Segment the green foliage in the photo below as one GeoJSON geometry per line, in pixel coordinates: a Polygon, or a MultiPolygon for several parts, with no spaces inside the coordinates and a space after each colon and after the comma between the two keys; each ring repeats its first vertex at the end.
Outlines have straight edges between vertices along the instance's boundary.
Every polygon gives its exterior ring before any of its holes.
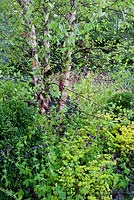
{"type": "Polygon", "coordinates": [[[75,10],[77,18],[77,26],[73,33],[75,37],[71,34],[72,28],[66,15],[71,13],[70,1],[61,0],[57,2],[54,0],[45,2],[36,0],[31,1],[28,12],[22,14],[22,7],[18,4],[16,0],[11,0],[10,5],[7,0],[2,0],[0,6],[0,17],[1,23],[0,30],[1,34],[0,39],[0,63],[1,67],[0,74],[0,78],[2,78],[0,92],[0,130],[1,134],[0,139],[0,200],[16,199],[18,200],[27,199],[62,200],[66,199],[71,200],[77,199],[102,200],[112,200],[113,191],[120,190],[125,192],[129,183],[133,183],[134,177],[133,171],[134,155],[134,123],[133,125],[134,115],[133,106],[134,102],[133,87],[134,83],[133,74],[133,55],[134,51],[133,44],[133,12],[134,6],[132,1],[103,1],[98,0],[92,1],[86,0],[76,1],[76,5],[75,10]],[[72,91],[69,87],[70,95],[70,99],[66,110],[57,115],[55,106],[60,96],[58,81],[63,78],[63,73],[66,69],[67,56],[67,52],[71,52],[71,65],[73,72],[76,76],[82,71],[87,73],[91,70],[104,72],[96,74],[91,73],[85,79],[80,81],[72,91]],[[39,77],[39,85],[40,91],[51,96],[53,108],[44,116],[39,116],[35,101],[32,97],[37,92],[37,88],[33,88],[30,80],[25,81],[24,76],[33,76],[32,69],[31,58],[35,52],[38,58],[40,70],[35,70],[39,77]],[[31,24],[35,24],[36,32],[34,36],[36,41],[30,44],[31,24]],[[46,57],[49,60],[50,68],[47,75],[44,77],[44,61],[46,57]],[[45,40],[50,44],[50,48],[43,44],[45,40]],[[49,30],[48,34],[43,34],[47,27],[49,30]],[[35,47],[31,53],[31,45],[35,47]],[[14,81],[8,81],[12,76],[14,81]]]}
{"type": "Polygon", "coordinates": [[[63,113],[56,115],[50,115],[49,118],[38,115],[32,107],[27,105],[20,96],[16,97],[12,87],[13,97],[10,96],[10,88],[3,85],[0,109],[1,121],[1,141],[0,145],[1,161],[1,180],[0,191],[1,199],[51,199],[62,199],[90,199],[88,200],[97,199],[112,199],[112,190],[120,188],[125,189],[130,181],[133,177],[132,169],[133,167],[133,157],[134,129],[133,124],[126,118],[122,116],[122,118],[116,118],[116,115],[98,113],[95,117],[90,116],[90,114],[85,116],[82,113],[66,117],[63,113]]]}
{"type": "Polygon", "coordinates": [[[108,100],[109,101],[107,101],[109,110],[111,110],[116,114],[118,114],[124,111],[127,112],[127,110],[130,110],[132,112],[134,105],[134,94],[130,92],[126,92],[128,91],[124,92],[119,92],[112,95],[108,100]]]}
{"type": "MultiPolygon", "coordinates": [[[[133,51],[134,53],[133,44],[133,17],[131,13],[133,12],[133,5],[132,1],[124,2],[119,1],[117,2],[95,0],[94,2],[85,0],[87,1],[76,1],[76,10],[79,24],[75,31],[76,36],[75,39],[76,41],[73,50],[73,67],[79,71],[80,68],[86,66],[86,67],[94,70],[119,71],[122,64],[132,71],[133,71],[133,51]]],[[[21,8],[15,0],[12,0],[10,5],[7,1],[2,1],[0,8],[1,10],[1,19],[5,16],[7,23],[2,23],[1,30],[1,39],[4,43],[1,47],[3,56],[4,54],[7,59],[7,64],[2,67],[4,71],[10,71],[14,67],[14,71],[21,71],[22,74],[26,74],[26,72],[30,71],[30,47],[28,43],[28,39],[25,34],[29,32],[28,27],[25,26],[25,18],[29,18],[36,26],[36,35],[38,43],[38,52],[40,63],[43,66],[45,53],[49,50],[51,53],[50,61],[52,66],[57,66],[61,65],[62,55],[60,55],[60,60],[58,51],[66,52],[66,50],[63,44],[70,31],[70,27],[65,17],[68,12],[70,12],[70,1],[61,1],[57,2],[55,1],[47,2],[34,0],[30,6],[29,11],[26,16],[22,17],[21,13],[21,8]],[[47,36],[43,36],[43,32],[46,25],[48,19],[49,35],[47,36]],[[50,43],[50,49],[46,49],[44,46],[44,37],[46,37],[50,43]],[[56,49],[53,55],[53,47],[56,43],[56,49]],[[6,51],[5,49],[5,42],[6,44],[6,51]]],[[[74,41],[74,38],[70,39],[74,41]]]]}
{"type": "Polygon", "coordinates": [[[123,92],[121,93],[117,93],[111,97],[112,98],[108,101],[111,102],[112,102],[116,104],[116,106],[121,106],[122,108],[126,108],[130,109],[133,108],[134,96],[134,94],[130,92],[123,92]]]}
{"type": "MultiPolygon", "coordinates": [[[[30,96],[30,92],[27,91],[27,85],[23,83],[14,84],[12,81],[8,81],[5,83],[3,82],[1,86],[0,93],[0,130],[1,134],[0,139],[0,166],[1,174],[0,178],[1,180],[0,189],[3,193],[0,192],[0,198],[3,199],[8,199],[8,196],[3,196],[4,191],[7,195],[11,196],[15,193],[12,192],[14,187],[16,187],[16,183],[19,184],[20,178],[19,173],[18,175],[19,170],[16,166],[16,164],[19,160],[21,157],[21,155],[18,155],[17,149],[17,145],[25,135],[25,138],[26,136],[30,126],[34,123],[35,119],[35,115],[37,114],[36,109],[36,107],[30,106],[29,108],[28,104],[28,100],[32,100],[28,97],[30,96]],[[25,95],[24,97],[24,93],[25,91],[25,95]]],[[[35,138],[37,138],[36,135],[35,138]]]]}
{"type": "Polygon", "coordinates": [[[81,116],[79,124],[81,124],[82,129],[90,132],[92,137],[97,141],[97,146],[101,153],[105,155],[111,155],[111,159],[116,162],[115,166],[113,168],[114,172],[111,173],[115,178],[113,184],[113,191],[116,187],[116,190],[120,189],[125,195],[126,189],[129,183],[133,182],[134,175],[133,172],[133,164],[134,160],[133,153],[133,145],[134,141],[133,132],[133,118],[134,114],[133,107],[134,97],[130,87],[129,91],[123,90],[122,85],[129,80],[123,72],[119,73],[123,75],[122,79],[118,79],[113,81],[110,77],[114,77],[114,73],[112,76],[104,74],[96,76],[91,73],[87,78],[79,83],[75,89],[74,94],[72,93],[70,94],[72,100],[80,104],[81,112],[80,116],[81,116]],[[82,120],[83,117],[86,120],[82,120]]]}

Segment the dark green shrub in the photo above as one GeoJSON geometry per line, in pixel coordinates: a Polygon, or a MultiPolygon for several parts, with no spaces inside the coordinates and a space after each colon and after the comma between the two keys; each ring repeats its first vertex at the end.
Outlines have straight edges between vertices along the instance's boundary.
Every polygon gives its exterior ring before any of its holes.
{"type": "Polygon", "coordinates": [[[1,173],[0,177],[1,181],[1,184],[12,188],[14,188],[18,179],[19,182],[18,168],[17,170],[16,163],[17,163],[20,155],[18,155],[17,149],[17,145],[20,141],[27,133],[29,128],[28,127],[34,122],[35,112],[33,108],[32,107],[28,107],[27,104],[22,101],[6,100],[8,101],[0,102],[0,152],[1,156],[0,157],[0,169],[1,173]]]}
{"type": "Polygon", "coordinates": [[[134,106],[134,94],[130,92],[119,92],[121,93],[116,93],[114,94],[109,98],[107,102],[110,109],[110,105],[113,109],[113,111],[115,114],[120,112],[121,109],[132,109],[134,106]]]}
{"type": "MultiPolygon", "coordinates": [[[[19,174],[19,170],[20,170],[16,165],[22,157],[26,155],[25,148],[25,146],[23,146],[23,155],[19,154],[17,144],[21,141],[24,136],[25,138],[29,131],[29,127],[30,127],[35,123],[35,119],[37,114],[36,108],[32,106],[28,106],[27,102],[26,102],[28,99],[27,95],[28,93],[29,92],[25,93],[26,89],[23,84],[14,84],[14,83],[10,81],[8,82],[3,84],[0,90],[0,172],[1,170],[0,179],[0,199],[9,199],[9,193],[11,196],[12,192],[10,191],[16,191],[17,187],[20,187],[21,183],[21,179],[19,174]],[[25,94],[26,96],[24,96],[24,92],[25,94]]],[[[32,146],[36,145],[36,139],[38,138],[38,134],[32,137],[28,148],[30,149],[30,146],[32,146]]]]}

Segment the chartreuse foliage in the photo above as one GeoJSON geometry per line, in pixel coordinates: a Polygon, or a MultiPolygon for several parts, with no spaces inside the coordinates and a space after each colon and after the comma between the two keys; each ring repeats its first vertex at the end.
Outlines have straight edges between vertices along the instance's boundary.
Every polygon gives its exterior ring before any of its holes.
{"type": "Polygon", "coordinates": [[[128,119],[128,116],[123,114],[117,116],[114,112],[109,113],[98,111],[94,117],[93,114],[95,113],[88,110],[88,114],[83,112],[75,114],[67,118],[63,113],[47,117],[39,116],[35,108],[28,106],[26,101],[29,99],[28,92],[26,92],[26,97],[21,96],[21,89],[27,91],[25,83],[16,85],[10,82],[5,84],[1,87],[0,114],[1,121],[0,122],[1,131],[0,150],[0,168],[1,172],[0,179],[0,199],[4,200],[9,199],[41,199],[60,200],[68,199],[72,200],[76,199],[103,200],[112,200],[112,192],[115,188],[124,190],[134,177],[133,173],[134,151],[134,123],[128,119]],[[11,90],[13,95],[10,95],[11,90]]]}

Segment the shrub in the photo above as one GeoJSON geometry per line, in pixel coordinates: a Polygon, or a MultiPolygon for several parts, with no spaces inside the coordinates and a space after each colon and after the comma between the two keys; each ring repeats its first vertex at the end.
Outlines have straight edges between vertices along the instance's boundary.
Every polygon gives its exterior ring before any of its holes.
{"type": "MultiPolygon", "coordinates": [[[[1,173],[0,178],[1,181],[0,186],[0,190],[3,192],[0,192],[0,199],[8,199],[8,197],[3,193],[10,194],[11,196],[12,192],[10,190],[14,191],[21,183],[21,179],[19,175],[19,169],[16,165],[19,161],[22,155],[18,153],[17,145],[21,140],[27,134],[29,130],[29,127],[33,124],[34,124],[36,113],[37,115],[36,109],[32,106],[29,107],[27,103],[25,102],[26,98],[23,93],[19,93],[19,89],[21,91],[26,91],[26,89],[21,87],[22,83],[17,85],[12,82],[8,82],[3,84],[0,91],[0,134],[1,132],[0,139],[0,169],[1,173]]],[[[32,143],[37,144],[35,143],[37,136],[35,136],[34,141],[31,140],[31,144],[29,145],[33,145],[32,143]]],[[[26,154],[25,150],[25,146],[24,145],[23,150],[26,154]]]]}
{"type": "Polygon", "coordinates": [[[118,93],[113,94],[110,98],[109,97],[107,102],[110,110],[110,107],[113,108],[113,112],[116,114],[118,114],[118,113],[122,111],[120,110],[127,109],[133,109],[134,103],[134,94],[130,92],[126,92],[127,91],[118,93]]]}
{"type": "Polygon", "coordinates": [[[113,188],[116,189],[124,190],[126,193],[126,189],[129,184],[129,183],[133,182],[134,176],[133,172],[134,152],[133,143],[134,145],[134,124],[124,116],[118,117],[118,118],[114,115],[107,114],[102,117],[97,123],[99,123],[98,128],[98,137],[97,135],[98,141],[98,148],[101,148],[103,154],[110,154],[112,158],[113,161],[116,161],[116,165],[114,168],[114,173],[112,174],[116,174],[114,181],[113,188]]]}

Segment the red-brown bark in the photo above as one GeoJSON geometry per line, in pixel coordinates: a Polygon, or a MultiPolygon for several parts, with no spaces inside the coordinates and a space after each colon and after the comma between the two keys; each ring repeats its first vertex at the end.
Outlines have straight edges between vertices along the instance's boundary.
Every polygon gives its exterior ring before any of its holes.
{"type": "Polygon", "coordinates": [[[67,88],[68,90],[70,83],[70,78],[72,66],[72,60],[73,46],[72,44],[69,46],[68,43],[68,39],[71,35],[75,41],[75,29],[77,24],[76,21],[75,3],[75,0],[70,0],[71,12],[67,13],[66,18],[66,19],[71,27],[71,31],[70,36],[69,34],[67,39],[66,37],[65,47],[66,49],[66,44],[70,48],[65,52],[64,57],[65,55],[64,65],[66,69],[62,78],[60,82],[59,83],[59,89],[61,93],[60,99],[58,105],[58,111],[64,110],[63,109],[66,105],[66,101],[68,96],[68,92],[67,88]]]}

